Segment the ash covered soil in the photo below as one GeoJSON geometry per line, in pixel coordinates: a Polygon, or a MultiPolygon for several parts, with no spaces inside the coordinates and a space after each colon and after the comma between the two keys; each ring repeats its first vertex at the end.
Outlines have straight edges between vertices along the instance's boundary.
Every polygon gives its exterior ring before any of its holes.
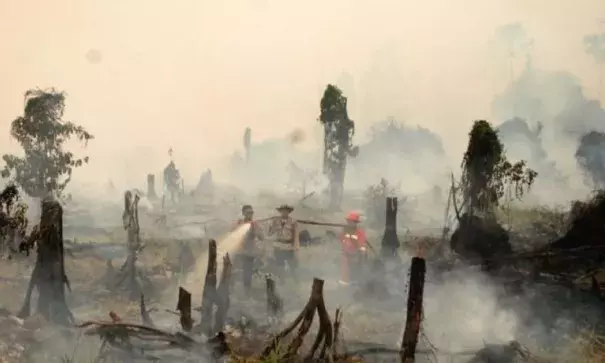
{"type": "MultiPolygon", "coordinates": [[[[544,344],[558,344],[551,337],[561,335],[555,330],[570,320],[565,316],[557,316],[551,328],[537,323],[541,330],[531,327],[519,311],[530,302],[505,297],[492,281],[474,269],[466,267],[453,270],[444,276],[431,271],[430,254],[440,241],[436,232],[401,232],[403,272],[409,268],[409,259],[421,248],[428,254],[429,268],[425,290],[423,325],[419,343],[420,361],[442,361],[467,362],[475,353],[491,344],[504,346],[513,340],[519,340],[537,350],[544,350],[544,344]]],[[[396,349],[400,343],[406,316],[407,274],[387,280],[390,296],[360,295],[357,287],[339,285],[340,249],[338,242],[326,233],[326,227],[308,227],[311,236],[321,238],[319,243],[302,248],[299,252],[299,284],[288,280],[278,283],[277,290],[284,301],[284,317],[271,331],[276,332],[296,318],[308,301],[313,277],[325,279],[324,297],[331,319],[338,307],[344,312],[341,332],[343,345],[350,351],[379,347],[396,349]]],[[[141,319],[138,301],[131,301],[127,295],[109,291],[104,283],[108,260],[118,268],[126,258],[126,234],[119,224],[120,208],[116,206],[100,211],[90,208],[66,209],[64,234],[66,251],[65,262],[71,290],[68,294],[68,304],[78,322],[93,320],[109,321],[109,312],[115,312],[123,321],[139,323],[141,319]]],[[[184,280],[179,261],[182,243],[188,244],[195,259],[205,259],[209,236],[221,240],[239,214],[239,205],[222,204],[210,212],[193,206],[169,211],[165,220],[151,210],[140,212],[142,237],[145,247],[139,257],[139,265],[153,283],[155,292],[146,296],[147,306],[157,326],[168,330],[179,330],[178,318],[175,314],[178,288],[184,280]]],[[[21,320],[15,316],[21,309],[35,260],[35,252],[30,255],[0,260],[0,357],[7,362],[29,361],[34,362],[59,361],[90,362],[97,356],[100,343],[98,338],[83,336],[81,331],[54,326],[35,315],[21,320]]],[[[237,335],[243,335],[250,326],[268,324],[263,266],[254,277],[251,297],[244,294],[239,273],[234,271],[227,331],[237,335]]],[[[299,209],[294,217],[338,221],[343,215],[316,212],[309,209],[299,209]]],[[[379,248],[381,231],[369,230],[370,243],[379,248]]],[[[256,207],[258,217],[273,214],[272,206],[256,207]]],[[[193,307],[199,307],[202,285],[198,291],[191,291],[194,296],[193,307]]],[[[315,321],[307,338],[311,343],[317,330],[315,321]]],[[[270,258],[271,252],[268,246],[264,251],[264,262],[270,258]]],[[[246,349],[260,352],[264,346],[257,345],[246,349]]],[[[200,313],[194,310],[193,319],[198,322],[200,313]]],[[[35,312],[35,298],[32,307],[35,312]]]]}

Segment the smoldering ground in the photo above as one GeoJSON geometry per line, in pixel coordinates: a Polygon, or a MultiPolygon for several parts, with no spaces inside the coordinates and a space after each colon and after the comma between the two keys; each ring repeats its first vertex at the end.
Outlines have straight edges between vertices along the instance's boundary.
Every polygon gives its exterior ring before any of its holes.
{"type": "MultiPolygon", "coordinates": [[[[219,181],[236,185],[217,202],[222,219],[234,220],[243,201],[272,206],[277,200],[300,201],[300,195],[282,194],[289,179],[285,167],[293,160],[306,170],[321,170],[321,140],[317,118],[319,98],[326,83],[340,80],[358,129],[355,142],[361,146],[373,143],[367,132],[376,122],[392,116],[399,122],[421,125],[441,138],[446,161],[441,153],[422,154],[425,145],[384,158],[386,150],[377,146],[376,156],[363,155],[346,176],[350,194],[359,194],[383,175],[393,184],[401,184],[402,194],[416,195],[436,185],[447,188],[449,169],[457,170],[471,121],[478,118],[494,119],[498,124],[516,116],[546,123],[551,119],[564,124],[586,118],[580,106],[600,97],[595,82],[596,67],[582,49],[581,37],[596,30],[593,17],[604,9],[602,1],[562,4],[545,1],[473,1],[462,6],[442,0],[408,4],[386,0],[370,4],[357,1],[306,2],[303,8],[269,1],[232,5],[187,0],[168,7],[134,1],[99,6],[81,3],[74,7],[65,2],[27,6],[17,2],[2,3],[0,45],[5,55],[0,62],[6,81],[0,91],[0,119],[4,126],[22,112],[22,93],[28,88],[54,86],[68,92],[66,117],[88,128],[97,138],[84,150],[93,162],[75,173],[71,190],[82,211],[67,212],[68,237],[91,239],[92,226],[107,239],[120,240],[121,191],[143,186],[146,173],[159,173],[169,158],[167,151],[170,147],[189,188],[197,181],[202,170],[212,166],[219,181]],[[527,73],[527,53],[513,59],[487,49],[496,25],[519,21],[525,26],[527,38],[533,40],[530,66],[546,72],[562,69],[578,78],[527,73]],[[225,162],[226,155],[241,151],[241,135],[248,125],[253,131],[253,155],[244,172],[225,162]],[[517,101],[494,104],[494,96],[517,78],[520,85],[504,99],[517,101]],[[274,193],[267,201],[257,195],[266,190],[274,193]],[[532,108],[538,96],[543,107],[532,108]]],[[[548,336],[566,331],[566,325],[553,330],[541,322],[559,315],[558,311],[526,325],[526,318],[549,310],[532,303],[502,306],[497,285],[478,273],[463,270],[442,276],[429,276],[426,305],[426,335],[437,347],[477,348],[486,340],[498,342],[535,333],[548,336]]],[[[338,250],[335,246],[303,251],[311,256],[300,281],[319,275],[326,278],[328,306],[345,305],[345,334],[357,339],[393,344],[401,337],[405,289],[378,306],[348,306],[351,295],[331,283],[338,277],[338,250]],[[354,327],[365,324],[364,313],[377,331],[375,336],[354,327]]],[[[554,161],[568,180],[548,186],[551,176],[545,167],[545,183],[535,190],[542,193],[539,203],[550,202],[554,194],[563,202],[585,192],[572,157],[575,147],[553,141],[544,147],[548,161],[529,159],[529,165],[554,161]]],[[[309,294],[304,282],[299,290],[287,294],[288,312],[297,313],[309,294]]],[[[203,229],[185,227],[171,237],[201,236],[203,229]]],[[[73,307],[79,318],[105,316],[107,311],[81,311],[73,307]]],[[[73,299],[86,301],[93,292],[74,288],[73,299]]],[[[570,131],[559,125],[551,128],[554,141],[570,131]]],[[[18,146],[8,141],[0,146],[2,152],[14,152],[18,146]]],[[[63,345],[48,343],[50,351],[62,356],[63,345]]],[[[320,204],[321,182],[313,199],[305,202],[320,204]]],[[[426,213],[440,215],[443,208],[438,203],[426,213]]],[[[591,128],[602,118],[594,117],[581,125],[591,128]]],[[[346,202],[356,209],[363,204],[358,197],[346,202]]],[[[26,282],[9,291],[21,294],[26,282]]],[[[393,288],[404,286],[404,281],[392,281],[393,288]]],[[[80,279],[92,281],[96,276],[86,275],[80,279]]],[[[409,127],[405,135],[416,136],[409,127]]],[[[394,143],[410,141],[404,137],[394,143]]]]}

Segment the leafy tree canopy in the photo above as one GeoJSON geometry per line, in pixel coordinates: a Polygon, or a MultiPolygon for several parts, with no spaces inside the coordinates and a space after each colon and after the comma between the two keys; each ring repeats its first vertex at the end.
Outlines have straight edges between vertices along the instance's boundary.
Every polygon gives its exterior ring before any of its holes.
{"type": "Polygon", "coordinates": [[[319,120],[323,123],[332,122],[345,119],[347,118],[347,100],[340,89],[336,85],[328,84],[320,102],[320,108],[321,112],[319,120]]]}
{"type": "Polygon", "coordinates": [[[468,201],[471,209],[479,211],[487,211],[492,207],[498,205],[498,200],[504,196],[505,188],[508,184],[513,187],[517,198],[521,198],[525,191],[532,185],[537,173],[533,170],[526,167],[525,160],[512,164],[507,160],[503,146],[498,137],[497,131],[493,129],[489,122],[482,120],[474,121],[469,137],[468,146],[463,159],[462,166],[463,170],[462,183],[465,190],[465,197],[468,201]]]}
{"type": "Polygon", "coordinates": [[[6,154],[2,157],[6,164],[1,173],[3,178],[11,178],[31,197],[43,197],[51,192],[60,196],[71,179],[73,169],[79,167],[88,162],[88,157],[78,158],[71,152],[64,149],[65,142],[74,137],[85,144],[94,137],[82,127],[70,122],[62,120],[65,108],[65,94],[54,89],[44,90],[36,89],[25,92],[25,103],[23,116],[16,118],[11,125],[11,136],[17,140],[24,150],[24,157],[6,154]]]}

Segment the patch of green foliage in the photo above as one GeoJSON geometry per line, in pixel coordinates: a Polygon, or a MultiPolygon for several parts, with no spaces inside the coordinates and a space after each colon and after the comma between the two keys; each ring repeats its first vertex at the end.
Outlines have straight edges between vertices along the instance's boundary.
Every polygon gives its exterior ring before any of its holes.
{"type": "Polygon", "coordinates": [[[462,164],[463,173],[461,182],[468,208],[474,212],[485,214],[493,213],[495,207],[499,206],[499,200],[504,196],[507,187],[512,187],[516,198],[520,199],[525,192],[531,187],[537,175],[535,171],[527,167],[525,161],[519,161],[513,164],[507,160],[503,146],[498,137],[497,131],[486,120],[479,120],[474,122],[473,126],[469,134],[469,140],[462,164]]]}
{"type": "Polygon", "coordinates": [[[338,208],[342,201],[343,187],[347,161],[347,156],[355,157],[358,152],[358,147],[352,145],[352,140],[355,130],[355,126],[354,121],[350,120],[347,109],[347,99],[342,92],[337,86],[329,84],[326,88],[320,102],[320,113],[319,120],[324,128],[324,153],[323,170],[324,174],[328,176],[330,183],[330,205],[334,208],[338,208]]]}
{"type": "Polygon", "coordinates": [[[71,179],[73,169],[79,167],[88,162],[88,157],[78,158],[71,152],[64,149],[65,142],[74,136],[85,144],[94,137],[82,127],[62,119],[65,108],[65,94],[52,89],[48,90],[36,90],[28,90],[25,94],[25,103],[23,116],[16,118],[11,125],[11,136],[17,140],[23,149],[24,157],[6,154],[2,157],[5,162],[5,166],[1,173],[3,178],[12,178],[23,190],[28,196],[40,198],[52,193],[60,196],[71,179]]]}

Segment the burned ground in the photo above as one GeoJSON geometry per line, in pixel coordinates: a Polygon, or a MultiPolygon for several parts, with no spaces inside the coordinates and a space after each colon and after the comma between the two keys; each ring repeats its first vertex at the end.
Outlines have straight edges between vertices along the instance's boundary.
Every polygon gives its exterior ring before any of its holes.
{"type": "MultiPolygon", "coordinates": [[[[341,349],[364,355],[367,361],[381,357],[397,355],[406,317],[409,259],[420,251],[427,259],[428,268],[426,281],[423,318],[417,352],[417,361],[443,360],[454,356],[456,361],[465,362],[493,351],[511,351],[505,349],[511,340],[519,340],[535,354],[558,345],[578,347],[580,343],[572,344],[563,333],[578,334],[582,327],[594,326],[598,317],[598,300],[569,298],[568,287],[537,287],[526,283],[521,293],[512,294],[495,278],[484,275],[479,269],[455,264],[443,273],[438,262],[442,257],[442,238],[438,233],[423,235],[413,231],[399,235],[404,275],[385,277],[390,294],[388,299],[359,295],[355,288],[338,285],[340,256],[339,245],[323,227],[310,226],[306,229],[318,242],[300,250],[301,269],[300,285],[277,283],[277,292],[283,300],[283,316],[277,325],[269,318],[266,299],[265,276],[262,263],[254,279],[252,296],[245,296],[241,287],[239,271],[234,270],[226,332],[233,349],[233,358],[259,355],[275,333],[296,319],[308,300],[313,278],[323,279],[323,294],[327,311],[333,322],[337,307],[343,314],[340,329],[341,349]],[[588,311],[583,318],[592,320],[572,328],[567,326],[581,309],[588,311]],[[545,303],[545,296],[566,301],[559,304],[545,303]],[[484,341],[502,348],[484,347],[484,341]]],[[[74,211],[68,211],[65,263],[71,286],[67,303],[78,321],[110,321],[109,313],[113,312],[121,321],[141,323],[139,302],[108,290],[103,282],[109,258],[117,269],[126,255],[125,232],[121,226],[92,228],[77,225],[74,211]]],[[[2,290],[2,348],[8,362],[27,357],[28,361],[59,360],[67,356],[75,362],[88,361],[96,357],[100,343],[97,338],[84,336],[76,329],[57,328],[35,315],[23,321],[13,316],[21,308],[26,288],[35,260],[35,252],[32,256],[0,261],[3,279],[2,290]]],[[[195,258],[205,258],[209,239],[202,235],[204,228],[198,228],[199,238],[176,238],[161,223],[176,229],[191,222],[190,213],[180,211],[169,215],[163,222],[152,213],[142,215],[142,236],[145,246],[139,257],[139,263],[152,281],[156,294],[146,296],[146,308],[156,325],[168,331],[179,330],[177,307],[177,291],[184,278],[180,276],[183,246],[187,246],[195,258]]],[[[521,245],[537,237],[527,235],[533,221],[540,220],[533,214],[523,223],[516,221],[510,242],[516,250],[531,249],[521,245]]],[[[298,210],[300,219],[335,220],[339,215],[302,208],[298,210]]],[[[228,230],[231,221],[224,217],[206,225],[204,230],[218,237],[228,230]]],[[[318,330],[316,318],[300,350],[308,351],[318,330]]],[[[369,230],[370,243],[378,249],[382,230],[369,230]]],[[[191,291],[194,296],[193,307],[200,306],[201,285],[198,291],[191,291]]],[[[192,316],[195,323],[199,323],[200,313],[194,309],[192,316]]],[[[270,209],[259,207],[257,214],[271,214],[270,209]]],[[[590,294],[590,286],[579,286],[581,292],[590,294]]],[[[550,220],[559,216],[554,214],[542,218],[550,220]]],[[[265,260],[271,257],[268,249],[265,260]]],[[[229,215],[226,210],[219,214],[229,215]]]]}

